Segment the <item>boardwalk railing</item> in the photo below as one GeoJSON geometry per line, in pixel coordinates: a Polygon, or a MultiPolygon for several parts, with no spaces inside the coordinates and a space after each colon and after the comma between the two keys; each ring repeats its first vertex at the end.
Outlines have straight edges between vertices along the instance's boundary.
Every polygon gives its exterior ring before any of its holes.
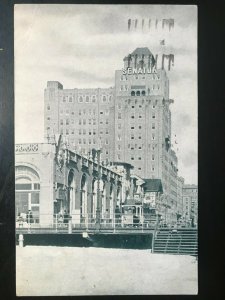
{"type": "Polygon", "coordinates": [[[148,229],[154,229],[156,225],[156,219],[151,215],[146,215],[144,218],[127,214],[115,214],[108,216],[101,214],[99,219],[97,220],[95,214],[87,214],[83,215],[79,214],[64,215],[58,214],[52,215],[48,215],[44,215],[34,216],[28,215],[24,215],[16,217],[16,227],[17,231],[28,231],[28,232],[41,230],[42,229],[50,230],[58,232],[68,231],[72,232],[78,230],[110,230],[115,232],[116,230],[137,229],[141,230],[148,229]]]}

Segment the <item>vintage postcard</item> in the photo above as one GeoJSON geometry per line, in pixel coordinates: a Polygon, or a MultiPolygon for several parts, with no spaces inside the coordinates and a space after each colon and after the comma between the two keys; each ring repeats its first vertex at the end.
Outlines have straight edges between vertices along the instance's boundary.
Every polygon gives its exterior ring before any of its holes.
{"type": "Polygon", "coordinates": [[[15,88],[15,201],[16,251],[16,291],[18,296],[115,295],[196,295],[198,291],[198,186],[197,169],[197,6],[189,5],[93,5],[19,4],[14,6],[15,88]]]}

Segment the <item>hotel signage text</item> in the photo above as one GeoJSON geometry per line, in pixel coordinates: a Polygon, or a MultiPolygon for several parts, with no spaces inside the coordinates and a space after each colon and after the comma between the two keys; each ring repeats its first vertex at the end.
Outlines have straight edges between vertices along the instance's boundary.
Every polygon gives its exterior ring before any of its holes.
{"type": "Polygon", "coordinates": [[[129,67],[126,69],[122,69],[123,75],[127,75],[140,74],[156,74],[157,72],[156,68],[155,67],[154,65],[152,68],[133,68],[129,67]]]}

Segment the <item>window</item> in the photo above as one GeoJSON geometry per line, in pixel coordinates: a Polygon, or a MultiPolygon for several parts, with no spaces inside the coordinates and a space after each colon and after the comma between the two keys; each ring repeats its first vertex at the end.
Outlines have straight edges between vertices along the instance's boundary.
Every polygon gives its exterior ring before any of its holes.
{"type": "Polygon", "coordinates": [[[152,108],[155,109],[155,105],[153,105],[152,108]]]}
{"type": "Polygon", "coordinates": [[[69,102],[72,102],[72,97],[69,97],[69,102]]]}
{"type": "Polygon", "coordinates": [[[140,91],[137,91],[136,94],[136,96],[140,96],[140,91]]]}
{"type": "Polygon", "coordinates": [[[93,119],[93,125],[96,125],[96,119],[93,119]]]}
{"type": "Polygon", "coordinates": [[[135,96],[135,91],[131,91],[131,96],[135,96]]]}
{"type": "Polygon", "coordinates": [[[93,140],[93,144],[96,144],[96,142],[94,138],[93,140]]]}
{"type": "Polygon", "coordinates": [[[107,128],[106,130],[106,134],[109,134],[109,130],[107,128]]]}
{"type": "Polygon", "coordinates": [[[83,144],[86,144],[86,139],[83,139],[83,144]]]}
{"type": "Polygon", "coordinates": [[[134,136],[131,136],[131,139],[134,139],[134,136]]]}
{"type": "Polygon", "coordinates": [[[139,108],[142,108],[141,104],[140,106],[139,104],[139,108]]]}
{"type": "Polygon", "coordinates": [[[105,111],[105,115],[109,115],[109,109],[106,109],[105,111]]]}
{"type": "Polygon", "coordinates": [[[91,140],[89,138],[89,144],[91,144],[91,140]]]}
{"type": "Polygon", "coordinates": [[[152,123],[152,129],[155,129],[155,123],[152,123]]]}
{"type": "Polygon", "coordinates": [[[118,104],[118,109],[121,109],[121,104],[118,104]]]}
{"type": "Polygon", "coordinates": [[[134,157],[131,157],[131,160],[134,160],[134,157]]]}
{"type": "Polygon", "coordinates": [[[117,157],[119,161],[121,157],[119,153],[117,156],[117,157]]]}
{"type": "Polygon", "coordinates": [[[50,110],[50,105],[48,105],[47,108],[47,110],[50,110]]]}
{"type": "Polygon", "coordinates": [[[139,114],[139,119],[142,118],[141,114],[140,116],[139,114]]]}
{"type": "Polygon", "coordinates": [[[94,94],[92,97],[92,101],[93,103],[96,102],[96,96],[94,94]]]}
{"type": "Polygon", "coordinates": [[[109,98],[109,102],[111,102],[112,96],[110,94],[109,98]]]}
{"type": "Polygon", "coordinates": [[[139,126],[139,130],[140,129],[143,127],[139,126]]]}
{"type": "Polygon", "coordinates": [[[89,133],[90,136],[92,134],[90,130],[89,133]]]}
{"type": "Polygon", "coordinates": [[[121,140],[121,135],[118,135],[118,140],[121,140]]]}
{"type": "Polygon", "coordinates": [[[74,130],[71,130],[71,134],[74,134],[74,130]]]}
{"type": "Polygon", "coordinates": [[[141,136],[139,136],[138,139],[141,139],[141,136]]]}
{"type": "Polygon", "coordinates": [[[103,111],[100,111],[100,114],[103,114],[103,111]]]}
{"type": "Polygon", "coordinates": [[[152,154],[152,155],[152,159],[154,162],[155,158],[154,154],[152,154]]]}
{"type": "Polygon", "coordinates": [[[141,169],[139,166],[138,170],[142,170],[141,169]]]}
{"type": "Polygon", "coordinates": [[[121,125],[122,124],[118,123],[118,129],[121,129],[121,125]]]}
{"type": "Polygon", "coordinates": [[[81,95],[79,98],[79,102],[82,103],[83,101],[83,97],[81,95]]]}
{"type": "Polygon", "coordinates": [[[81,115],[81,110],[79,110],[79,115],[81,115]]]}
{"type": "Polygon", "coordinates": [[[145,96],[145,91],[142,91],[141,95],[142,93],[142,96],[145,96]]]}
{"type": "Polygon", "coordinates": [[[102,100],[104,102],[106,102],[106,97],[107,96],[103,95],[102,100]]]}
{"type": "Polygon", "coordinates": [[[83,133],[85,136],[86,132],[86,129],[83,129],[83,133]]]}
{"type": "Polygon", "coordinates": [[[50,120],[50,117],[47,117],[47,120],[50,120]]]}
{"type": "Polygon", "coordinates": [[[86,125],[86,119],[83,119],[83,125],[86,125]]]}
{"type": "Polygon", "coordinates": [[[47,127],[47,130],[50,130],[50,127],[47,127]]]}
{"type": "Polygon", "coordinates": [[[107,118],[106,120],[106,124],[108,124],[109,123],[107,118]]]}
{"type": "Polygon", "coordinates": [[[121,150],[121,145],[118,145],[118,150],[121,150]]]}
{"type": "Polygon", "coordinates": [[[155,113],[153,113],[152,116],[152,118],[155,118],[155,113]]]}
{"type": "Polygon", "coordinates": [[[96,135],[96,130],[94,128],[93,133],[93,135],[96,135]]]}
{"type": "Polygon", "coordinates": [[[118,113],[118,119],[121,119],[121,113],[118,113]]]}
{"type": "Polygon", "coordinates": [[[74,115],[74,112],[72,110],[71,114],[74,115]]]}
{"type": "Polygon", "coordinates": [[[80,140],[79,138],[78,143],[81,144],[81,139],[80,140]]]}
{"type": "Polygon", "coordinates": [[[83,124],[81,123],[81,119],[79,119],[79,125],[83,124]]]}
{"type": "Polygon", "coordinates": [[[91,119],[89,119],[89,125],[91,125],[91,119]]]}
{"type": "Polygon", "coordinates": [[[138,160],[141,160],[141,157],[139,157],[138,160]]]}
{"type": "Polygon", "coordinates": [[[108,139],[106,139],[105,144],[109,145],[107,144],[109,144],[108,139]]]}
{"type": "Polygon", "coordinates": [[[134,119],[134,115],[131,115],[131,118],[134,119]]]}
{"type": "Polygon", "coordinates": [[[63,102],[66,102],[66,97],[64,95],[63,100],[63,102]]]}
{"type": "Polygon", "coordinates": [[[69,130],[67,128],[66,130],[66,135],[70,134],[69,133],[69,130]]]}
{"type": "Polygon", "coordinates": [[[132,126],[131,129],[134,129],[134,126],[132,126]]]}
{"type": "Polygon", "coordinates": [[[134,108],[134,106],[131,107],[134,108]]]}
{"type": "Polygon", "coordinates": [[[143,148],[140,146],[137,148],[141,150],[143,148]]]}
{"type": "Polygon", "coordinates": [[[86,96],[86,103],[90,102],[89,101],[89,96],[86,96]]]}
{"type": "Polygon", "coordinates": [[[153,167],[152,165],[152,171],[156,170],[155,169],[154,165],[153,167]]]}
{"type": "Polygon", "coordinates": [[[66,110],[66,114],[69,114],[69,110],[66,110]]]}
{"type": "Polygon", "coordinates": [[[60,125],[63,125],[63,120],[61,118],[60,123],[60,125]]]}
{"type": "Polygon", "coordinates": [[[80,128],[79,130],[79,134],[80,136],[82,132],[80,128]]]}
{"type": "Polygon", "coordinates": [[[69,119],[66,119],[66,125],[69,125],[69,119]]]}
{"type": "Polygon", "coordinates": [[[100,121],[100,124],[103,124],[103,121],[100,121]]]}

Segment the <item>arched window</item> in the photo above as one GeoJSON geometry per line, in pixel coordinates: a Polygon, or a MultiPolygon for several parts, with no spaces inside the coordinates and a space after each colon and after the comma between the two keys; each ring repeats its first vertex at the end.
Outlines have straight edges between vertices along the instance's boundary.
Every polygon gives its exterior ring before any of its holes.
{"type": "Polygon", "coordinates": [[[106,97],[105,94],[102,98],[103,102],[106,102],[106,97]]]}
{"type": "Polygon", "coordinates": [[[135,91],[131,91],[131,96],[135,96],[135,91]]]}
{"type": "Polygon", "coordinates": [[[21,216],[26,223],[26,215],[29,209],[32,213],[32,221],[35,223],[39,223],[40,216],[39,213],[39,205],[40,183],[40,178],[37,172],[33,169],[27,166],[22,166],[22,165],[15,168],[15,190],[16,212],[16,216],[21,216]]]}
{"type": "Polygon", "coordinates": [[[80,95],[79,100],[80,103],[83,102],[83,97],[81,96],[80,95]]]}
{"type": "Polygon", "coordinates": [[[145,96],[146,92],[145,94],[145,91],[142,91],[142,96],[145,96]]]}
{"type": "Polygon", "coordinates": [[[140,91],[137,91],[136,94],[136,96],[140,96],[140,91]]]}
{"type": "Polygon", "coordinates": [[[89,102],[89,96],[86,96],[86,102],[89,102]]]}

